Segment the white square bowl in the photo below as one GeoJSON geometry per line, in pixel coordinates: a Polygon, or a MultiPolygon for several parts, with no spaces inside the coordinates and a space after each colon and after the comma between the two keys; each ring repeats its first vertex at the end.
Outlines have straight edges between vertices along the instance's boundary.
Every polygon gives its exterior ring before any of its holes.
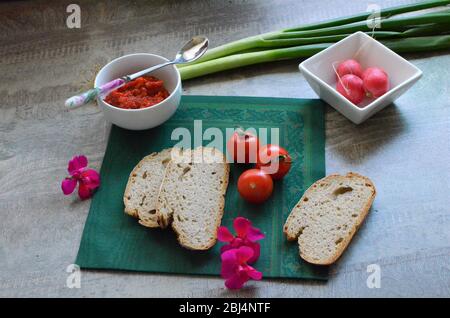
{"type": "Polygon", "coordinates": [[[346,117],[356,124],[360,124],[367,119],[390,104],[410,88],[422,75],[421,70],[376,40],[362,32],[356,32],[304,61],[299,66],[300,70],[313,90],[325,101],[346,117]],[[390,85],[389,91],[380,97],[375,99],[370,99],[366,98],[359,107],[348,100],[336,91],[336,74],[333,68],[333,64],[352,58],[356,60],[361,64],[363,69],[370,67],[380,67],[385,70],[389,77],[390,85]]]}

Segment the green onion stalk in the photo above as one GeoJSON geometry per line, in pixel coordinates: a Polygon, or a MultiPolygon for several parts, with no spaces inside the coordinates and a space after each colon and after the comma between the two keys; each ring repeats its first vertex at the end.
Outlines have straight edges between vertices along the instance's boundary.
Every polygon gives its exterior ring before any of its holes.
{"type": "MultiPolygon", "coordinates": [[[[260,51],[247,53],[235,54],[193,65],[180,69],[181,76],[183,80],[199,77],[205,75],[227,70],[250,65],[274,61],[298,58],[303,58],[311,56],[319,52],[333,44],[334,43],[322,43],[318,44],[314,44],[260,51]]],[[[400,39],[386,40],[381,40],[382,43],[394,51],[400,53],[428,51],[450,48],[450,35],[442,36],[414,37],[400,39]]]]}
{"type": "Polygon", "coordinates": [[[315,54],[355,32],[360,31],[367,33],[398,53],[439,50],[450,48],[449,36],[450,32],[450,10],[446,9],[434,12],[409,16],[396,16],[396,15],[424,9],[441,7],[450,4],[450,0],[436,0],[385,9],[380,12],[381,28],[370,29],[366,20],[372,13],[365,13],[347,17],[264,34],[243,39],[211,49],[201,58],[195,62],[178,66],[183,80],[188,79],[226,70],[254,64],[294,58],[305,58],[315,54]]]}

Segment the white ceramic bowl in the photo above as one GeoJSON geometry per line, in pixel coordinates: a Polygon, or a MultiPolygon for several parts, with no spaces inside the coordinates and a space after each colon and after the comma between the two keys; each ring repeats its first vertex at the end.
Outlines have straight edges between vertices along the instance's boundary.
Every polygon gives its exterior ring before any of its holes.
{"type": "Polygon", "coordinates": [[[363,122],[374,114],[390,104],[405,92],[422,76],[422,72],[415,66],[376,40],[362,32],[356,32],[304,61],[298,67],[314,91],[324,100],[342,114],[356,124],[363,122]],[[340,62],[351,58],[356,59],[364,69],[370,67],[380,67],[384,69],[389,76],[390,84],[390,90],[379,98],[375,99],[366,99],[359,107],[348,100],[336,91],[336,74],[333,68],[333,63],[340,62]]]}
{"type": "MultiPolygon", "coordinates": [[[[99,96],[97,99],[99,105],[103,112],[106,119],[117,126],[127,129],[134,130],[142,130],[152,128],[161,124],[168,120],[175,112],[179,105],[181,97],[181,80],[179,72],[175,66],[171,65],[160,69],[149,74],[163,80],[166,88],[171,95],[161,102],[151,107],[140,109],[124,109],[112,106],[103,100],[104,96],[99,96]]],[[[100,70],[95,79],[95,87],[99,86],[119,77],[136,72],[143,69],[169,61],[165,58],[157,55],[145,53],[137,53],[123,56],[113,60],[107,64],[100,70]]]]}

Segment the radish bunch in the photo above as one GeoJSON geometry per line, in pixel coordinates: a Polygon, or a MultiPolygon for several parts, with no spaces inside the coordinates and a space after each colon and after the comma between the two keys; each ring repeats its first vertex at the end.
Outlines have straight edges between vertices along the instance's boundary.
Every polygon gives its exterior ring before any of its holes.
{"type": "Polygon", "coordinates": [[[348,59],[339,64],[336,70],[337,74],[337,79],[336,90],[347,99],[356,105],[362,102],[365,96],[372,98],[377,98],[386,93],[389,89],[389,79],[387,74],[383,69],[376,67],[370,67],[365,70],[363,70],[360,64],[356,60],[348,59]]]}

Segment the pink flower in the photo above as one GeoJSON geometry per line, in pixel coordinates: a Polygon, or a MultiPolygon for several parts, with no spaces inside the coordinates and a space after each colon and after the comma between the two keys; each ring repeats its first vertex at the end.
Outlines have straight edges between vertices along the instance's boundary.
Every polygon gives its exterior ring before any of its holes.
{"type": "Polygon", "coordinates": [[[234,248],[238,248],[242,246],[250,247],[253,251],[252,256],[248,261],[249,264],[252,264],[257,261],[260,255],[260,244],[256,242],[262,239],[266,236],[257,228],[253,227],[251,222],[247,219],[243,217],[238,217],[233,221],[233,226],[235,230],[237,235],[235,237],[225,226],[220,226],[218,229],[218,241],[230,243],[221,247],[221,253],[225,253],[224,252],[234,248]]]}
{"type": "Polygon", "coordinates": [[[242,246],[236,249],[231,249],[223,252],[221,256],[222,262],[221,276],[226,279],[225,282],[225,286],[230,289],[240,289],[247,281],[251,279],[256,280],[262,280],[262,273],[258,271],[254,268],[248,265],[248,261],[253,257],[253,249],[246,246],[242,246]]]}
{"type": "Polygon", "coordinates": [[[61,186],[62,190],[65,195],[70,195],[75,189],[78,182],[79,184],[78,192],[79,198],[83,200],[91,197],[94,190],[100,186],[100,177],[97,171],[87,168],[88,159],[83,155],[73,157],[68,164],[68,171],[71,177],[66,177],[62,182],[61,186]]]}

